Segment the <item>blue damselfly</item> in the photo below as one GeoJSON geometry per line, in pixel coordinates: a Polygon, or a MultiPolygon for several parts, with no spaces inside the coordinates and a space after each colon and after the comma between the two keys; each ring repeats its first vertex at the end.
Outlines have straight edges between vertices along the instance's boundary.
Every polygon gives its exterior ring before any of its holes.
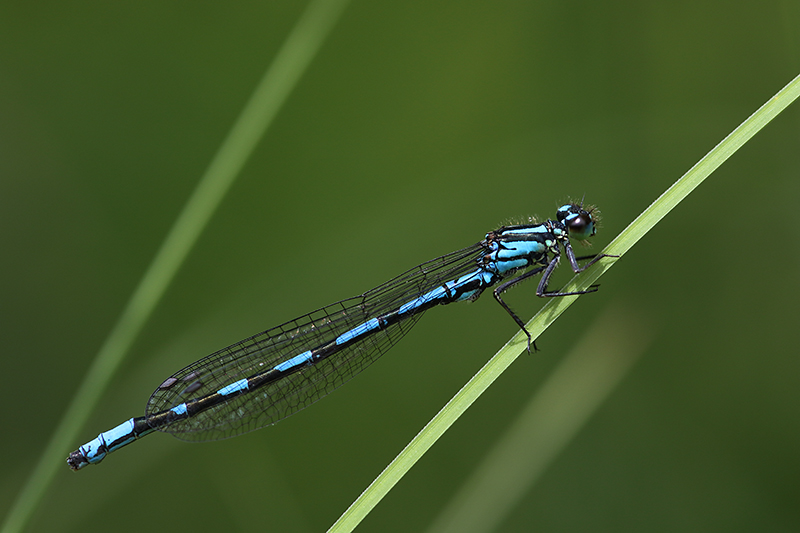
{"type": "Polygon", "coordinates": [[[98,463],[108,454],[155,430],[163,431],[189,441],[215,440],[238,435],[272,424],[295,413],[328,394],[358,373],[394,345],[416,322],[424,312],[434,306],[477,299],[484,290],[501,282],[493,291],[496,300],[528,336],[528,350],[533,342],[523,322],[503,300],[502,293],[514,285],[537,274],[542,274],[536,293],[538,297],[556,297],[594,292],[596,288],[573,292],[548,291],[548,283],[559,262],[562,247],[574,272],[581,272],[606,255],[595,255],[581,268],[570,243],[570,237],[582,242],[596,233],[597,210],[572,203],[559,207],[556,220],[503,227],[488,233],[481,242],[422,264],[359,296],[338,302],[241,341],[191,364],[163,382],[150,397],[144,416],[131,419],[100,435],[69,455],[67,462],[73,470],[98,463]]]}

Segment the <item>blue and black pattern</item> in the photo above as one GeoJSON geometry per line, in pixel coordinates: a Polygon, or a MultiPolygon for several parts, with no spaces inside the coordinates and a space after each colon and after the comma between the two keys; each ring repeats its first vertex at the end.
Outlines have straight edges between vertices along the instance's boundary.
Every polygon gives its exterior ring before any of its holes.
{"type": "Polygon", "coordinates": [[[484,290],[502,281],[493,291],[494,297],[529,337],[529,349],[532,341],[521,320],[502,299],[502,292],[527,278],[542,273],[536,293],[540,298],[592,293],[596,288],[578,292],[548,291],[548,281],[559,262],[562,247],[574,272],[580,272],[606,255],[596,255],[581,268],[570,244],[570,238],[583,241],[596,234],[597,210],[575,204],[567,204],[558,209],[556,219],[534,224],[507,226],[491,232],[479,243],[422,264],[359,296],[338,302],[246,339],[212,354],[188,366],[163,382],[155,391],[148,402],[144,416],[130,419],[72,452],[66,461],[73,470],[98,463],[109,453],[155,430],[166,432],[188,441],[216,440],[239,435],[272,424],[297,412],[330,393],[357,374],[395,344],[412,327],[425,311],[434,306],[477,299],[484,290]]]}

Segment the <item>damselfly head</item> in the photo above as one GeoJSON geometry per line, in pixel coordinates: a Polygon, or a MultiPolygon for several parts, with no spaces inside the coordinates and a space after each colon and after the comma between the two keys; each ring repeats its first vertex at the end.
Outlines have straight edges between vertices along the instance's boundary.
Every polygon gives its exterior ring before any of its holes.
{"type": "Polygon", "coordinates": [[[565,225],[568,231],[570,237],[580,241],[584,241],[590,237],[595,235],[599,219],[599,212],[594,206],[586,206],[585,208],[581,205],[572,203],[561,206],[557,211],[557,220],[565,225]]]}

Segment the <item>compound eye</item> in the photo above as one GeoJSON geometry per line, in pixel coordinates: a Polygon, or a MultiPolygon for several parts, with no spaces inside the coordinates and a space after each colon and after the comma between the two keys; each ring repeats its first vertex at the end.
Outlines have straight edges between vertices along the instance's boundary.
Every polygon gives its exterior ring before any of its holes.
{"type": "Polygon", "coordinates": [[[570,230],[581,231],[586,225],[590,223],[589,217],[586,213],[582,213],[576,216],[575,216],[568,221],[568,225],[570,230]]]}
{"type": "Polygon", "coordinates": [[[580,240],[586,239],[594,234],[594,228],[592,219],[589,213],[582,211],[580,213],[575,215],[567,220],[566,223],[570,236],[574,237],[580,240]]]}

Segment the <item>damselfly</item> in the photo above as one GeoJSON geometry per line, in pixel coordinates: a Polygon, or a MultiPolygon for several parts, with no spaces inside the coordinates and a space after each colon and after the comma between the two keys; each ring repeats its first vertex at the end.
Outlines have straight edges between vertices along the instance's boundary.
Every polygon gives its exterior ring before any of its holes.
{"type": "Polygon", "coordinates": [[[532,341],[523,322],[503,300],[502,293],[519,282],[542,272],[536,293],[540,297],[557,297],[594,292],[596,288],[572,292],[548,291],[548,283],[559,262],[562,246],[574,272],[581,272],[607,254],[596,255],[581,268],[570,244],[570,237],[583,242],[596,233],[597,210],[572,203],[559,207],[556,220],[505,227],[489,232],[481,242],[422,264],[359,296],[338,302],[246,339],[212,354],[186,367],[164,381],[150,397],[144,416],[131,419],[100,435],[69,455],[67,462],[73,470],[99,462],[108,454],[155,430],[167,432],[187,441],[215,440],[239,435],[272,424],[295,413],[328,394],[362,370],[396,343],[416,322],[424,312],[434,306],[477,299],[484,290],[502,281],[493,291],[494,297],[528,337],[528,350],[532,341]]]}

